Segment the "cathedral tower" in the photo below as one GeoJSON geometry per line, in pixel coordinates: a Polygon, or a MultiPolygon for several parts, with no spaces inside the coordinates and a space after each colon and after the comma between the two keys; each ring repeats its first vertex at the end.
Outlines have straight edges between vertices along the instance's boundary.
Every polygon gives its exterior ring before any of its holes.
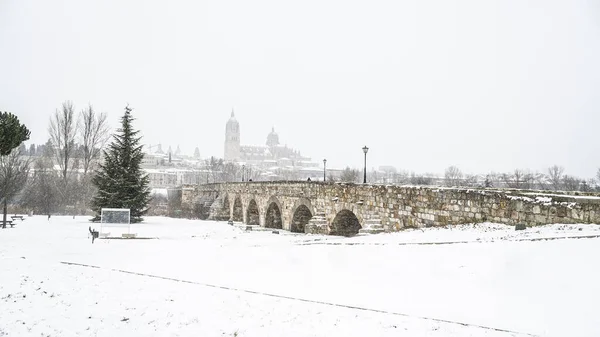
{"type": "Polygon", "coordinates": [[[240,159],[240,133],[239,122],[235,118],[233,109],[231,115],[231,116],[226,125],[225,139],[224,154],[224,161],[235,161],[240,159]]]}

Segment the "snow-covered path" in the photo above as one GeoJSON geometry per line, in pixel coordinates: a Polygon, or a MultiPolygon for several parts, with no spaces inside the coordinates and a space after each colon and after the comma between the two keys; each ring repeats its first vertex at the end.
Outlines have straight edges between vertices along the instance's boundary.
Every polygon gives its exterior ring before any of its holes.
{"type": "Polygon", "coordinates": [[[482,326],[544,336],[600,336],[600,325],[594,304],[600,302],[600,272],[596,258],[600,252],[600,239],[566,239],[550,241],[517,241],[528,238],[600,235],[599,225],[565,226],[556,225],[521,232],[499,225],[463,226],[452,229],[431,229],[351,238],[247,232],[223,223],[148,217],[147,223],[136,225],[133,231],[141,235],[160,238],[156,240],[98,240],[92,245],[87,235],[86,218],[53,217],[49,222],[43,217],[32,217],[12,229],[0,230],[0,335],[17,336],[344,336],[503,336],[520,335],[477,327],[482,326]],[[398,245],[402,243],[450,242],[468,243],[437,245],[398,245]],[[371,309],[361,310],[315,302],[371,309]],[[446,323],[442,321],[455,321],[475,326],[446,323]],[[97,268],[65,264],[61,262],[89,265],[97,268]]]}

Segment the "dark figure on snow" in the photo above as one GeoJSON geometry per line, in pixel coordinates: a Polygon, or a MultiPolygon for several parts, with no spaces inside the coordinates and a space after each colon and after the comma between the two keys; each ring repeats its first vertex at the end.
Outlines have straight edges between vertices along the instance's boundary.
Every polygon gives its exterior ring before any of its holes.
{"type": "Polygon", "coordinates": [[[309,176],[307,180],[308,181],[309,181],[310,183],[311,179],[309,176]]]}
{"type": "Polygon", "coordinates": [[[92,237],[92,243],[94,243],[94,240],[99,237],[99,232],[91,229],[91,225],[89,228],[89,232],[91,233],[92,237]]]}

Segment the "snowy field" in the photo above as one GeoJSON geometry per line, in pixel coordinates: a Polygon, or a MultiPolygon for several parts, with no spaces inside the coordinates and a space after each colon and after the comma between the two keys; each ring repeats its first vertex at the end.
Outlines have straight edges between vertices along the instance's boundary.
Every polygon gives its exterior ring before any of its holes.
{"type": "Polygon", "coordinates": [[[196,221],[149,217],[144,224],[135,225],[132,231],[141,236],[158,238],[146,240],[97,240],[93,245],[88,237],[88,218],[52,217],[29,217],[14,228],[0,229],[0,336],[398,336],[600,336],[600,237],[600,225],[555,225],[515,232],[512,227],[490,224],[443,229],[438,228],[347,238],[262,231],[247,232],[222,222],[196,221]]]}

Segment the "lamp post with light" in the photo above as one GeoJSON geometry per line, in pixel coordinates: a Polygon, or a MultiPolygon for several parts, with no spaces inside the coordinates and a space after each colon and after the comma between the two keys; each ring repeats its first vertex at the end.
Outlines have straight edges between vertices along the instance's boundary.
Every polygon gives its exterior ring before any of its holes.
{"type": "Polygon", "coordinates": [[[363,183],[366,184],[367,182],[367,173],[366,159],[367,153],[369,149],[367,146],[364,146],[362,149],[364,153],[364,176],[363,183]]]}
{"type": "Polygon", "coordinates": [[[245,165],[242,165],[242,182],[246,181],[245,180],[245,176],[244,178],[245,174],[245,165]]]}
{"type": "Polygon", "coordinates": [[[323,181],[326,182],[326,164],[327,160],[325,159],[323,159],[323,165],[324,163],[323,170],[323,181]]]}

